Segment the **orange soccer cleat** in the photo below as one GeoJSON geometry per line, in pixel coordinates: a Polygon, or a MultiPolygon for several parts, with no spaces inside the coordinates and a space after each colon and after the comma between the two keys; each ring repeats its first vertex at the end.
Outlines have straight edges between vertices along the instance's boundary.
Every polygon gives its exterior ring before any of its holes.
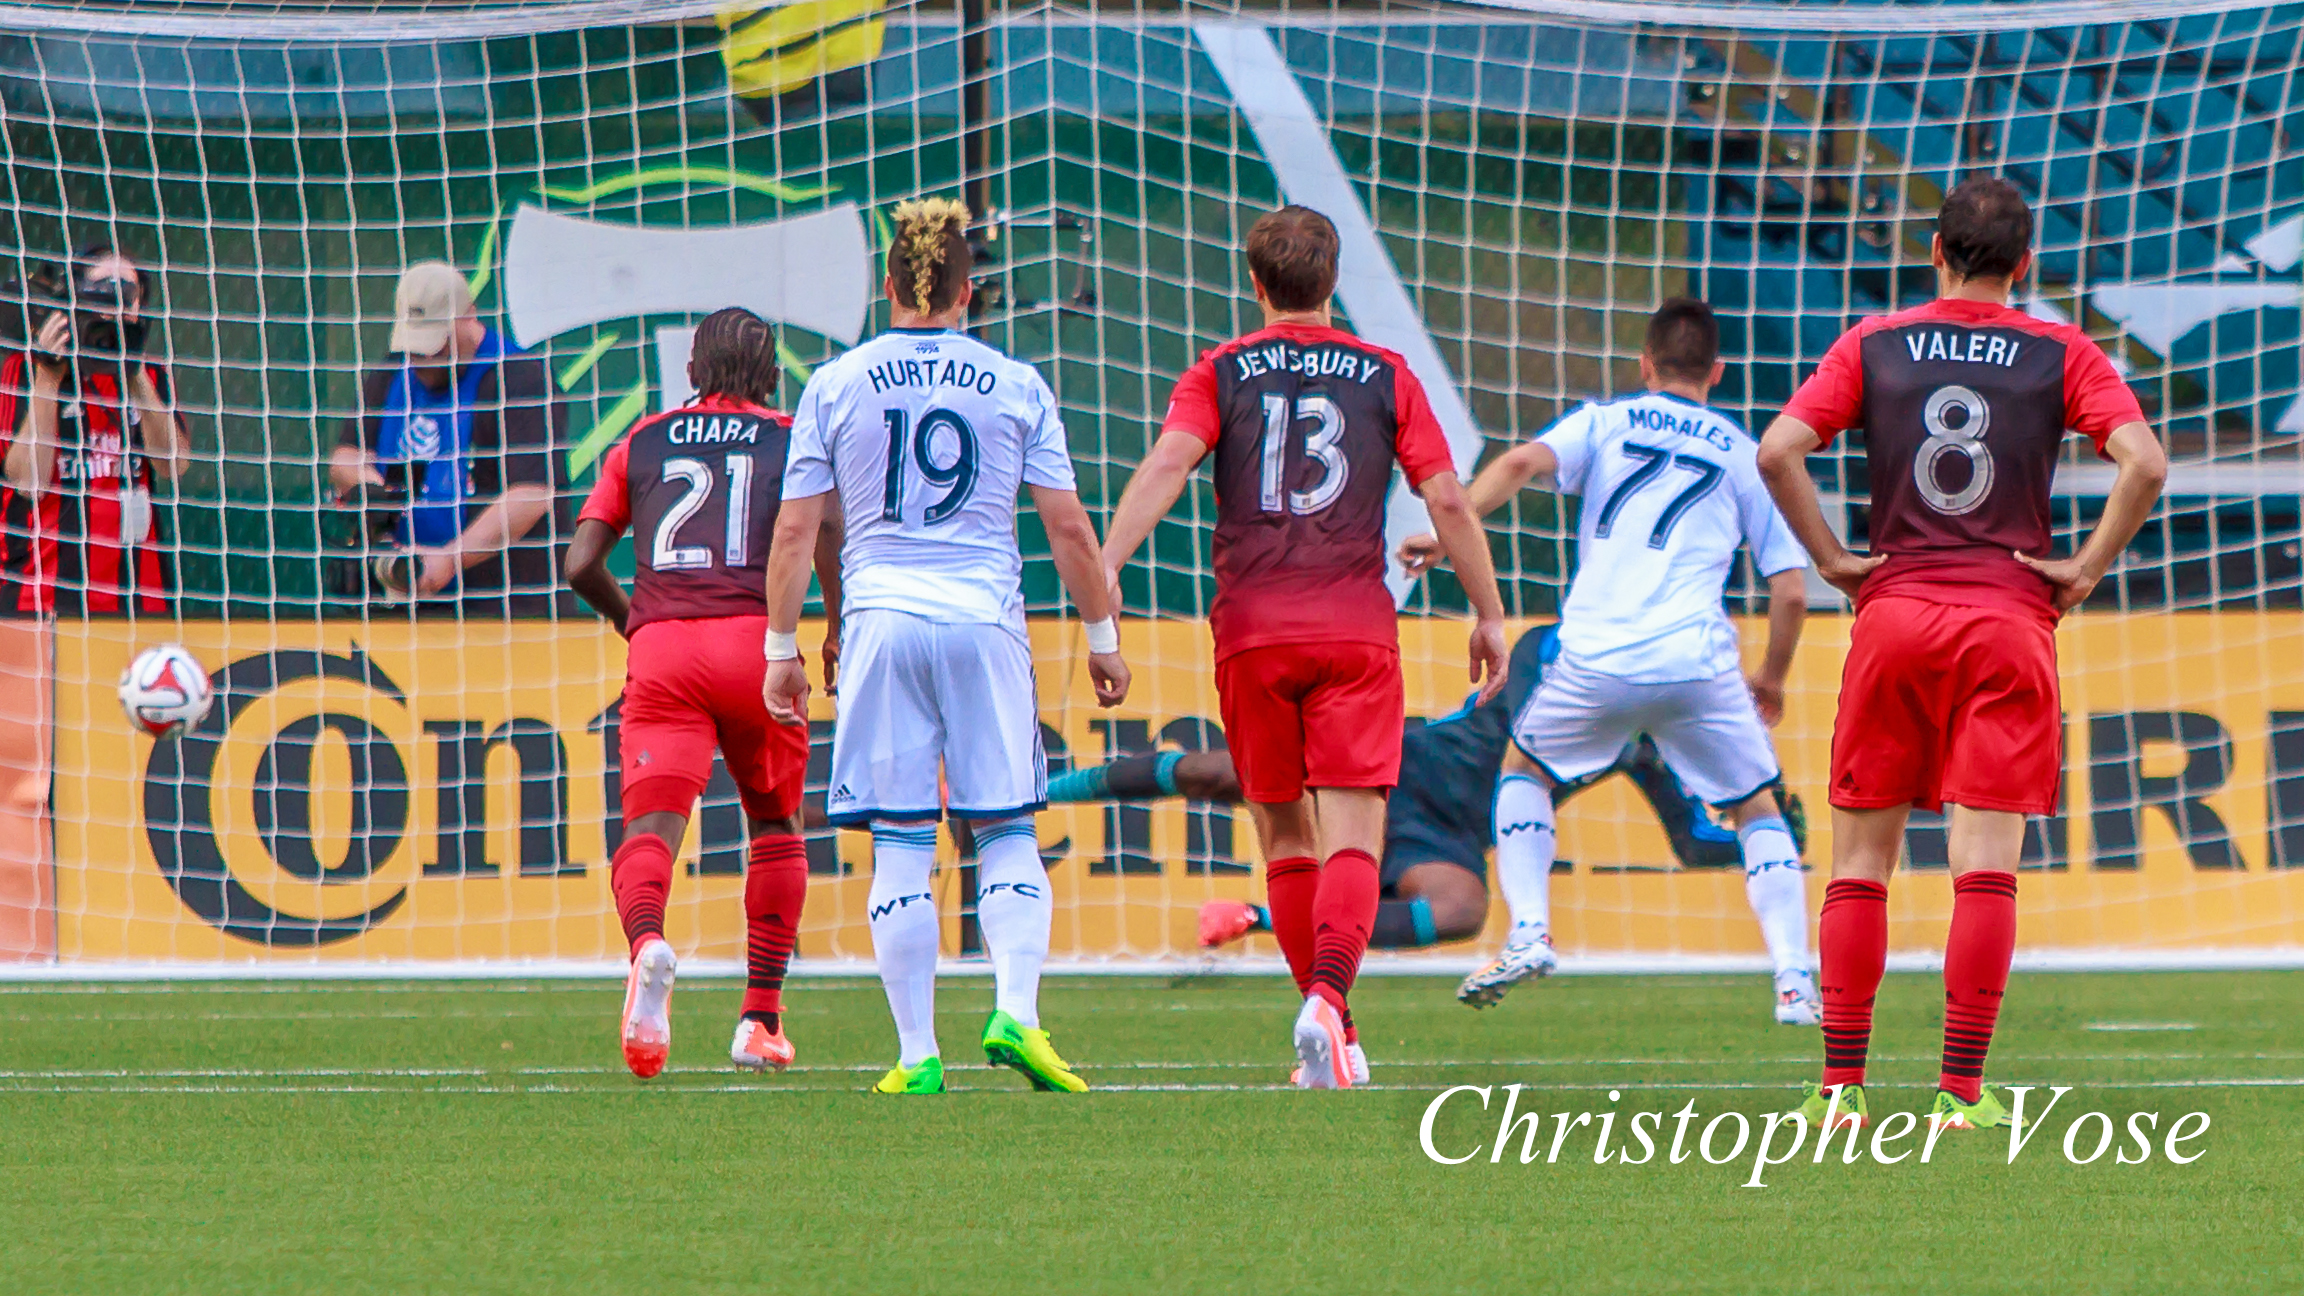
{"type": "Polygon", "coordinates": [[[772,1031],[759,1021],[747,1018],[739,1021],[730,1046],[731,1061],[737,1066],[756,1071],[772,1068],[780,1072],[793,1062],[797,1052],[779,1026],[772,1031]]]}
{"type": "Polygon", "coordinates": [[[635,1076],[649,1079],[662,1071],[668,1059],[670,1033],[668,1007],[678,965],[671,947],[659,936],[645,940],[633,957],[627,979],[627,993],[621,1021],[621,1036],[625,1062],[635,1076]]]}
{"type": "Polygon", "coordinates": [[[1269,930],[1264,911],[1254,905],[1239,901],[1213,900],[1203,904],[1199,911],[1199,944],[1205,948],[1214,948],[1233,942],[1254,931],[1269,930]]]}

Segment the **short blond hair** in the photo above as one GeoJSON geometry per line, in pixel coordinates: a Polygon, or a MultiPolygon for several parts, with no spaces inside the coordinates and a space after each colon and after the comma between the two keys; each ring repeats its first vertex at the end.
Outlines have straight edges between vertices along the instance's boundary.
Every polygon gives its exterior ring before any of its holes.
{"type": "Polygon", "coordinates": [[[895,234],[888,255],[888,277],[909,286],[910,307],[923,315],[941,312],[956,303],[973,267],[965,231],[971,217],[966,205],[950,198],[931,197],[900,202],[894,210],[895,234]]]}

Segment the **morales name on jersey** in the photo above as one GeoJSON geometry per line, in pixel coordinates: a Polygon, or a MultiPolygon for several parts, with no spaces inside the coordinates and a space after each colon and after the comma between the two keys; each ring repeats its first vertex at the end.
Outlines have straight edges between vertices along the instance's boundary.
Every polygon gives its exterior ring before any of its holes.
{"type": "Polygon", "coordinates": [[[710,395],[641,422],[603,458],[599,478],[579,517],[634,532],[636,568],[626,635],[653,621],[764,615],[765,567],[780,499],[790,419],[779,411],[710,395]]]}
{"type": "Polygon", "coordinates": [[[1422,387],[1399,355],[1334,328],[1283,323],[1258,331],[1208,353],[1179,378],[1164,423],[1164,432],[1188,432],[1213,448],[1218,518],[1212,549],[1218,591],[1209,615],[1218,658],[1270,644],[1331,642],[1397,645],[1396,611],[1385,578],[1384,511],[1396,461],[1415,487],[1454,464],[1422,387]]]}
{"type": "Polygon", "coordinates": [[[1559,639],[1564,655],[1605,674],[1639,683],[1676,683],[1714,678],[1737,667],[1739,638],[1722,605],[1723,588],[1739,546],[1748,546],[1763,577],[1807,566],[1806,556],[1780,517],[1757,471],[1757,443],[1727,415],[1671,392],[1649,392],[1576,408],[1537,438],[1558,457],[1557,488],[1580,497],[1577,569],[1562,611],[1559,639]]]}

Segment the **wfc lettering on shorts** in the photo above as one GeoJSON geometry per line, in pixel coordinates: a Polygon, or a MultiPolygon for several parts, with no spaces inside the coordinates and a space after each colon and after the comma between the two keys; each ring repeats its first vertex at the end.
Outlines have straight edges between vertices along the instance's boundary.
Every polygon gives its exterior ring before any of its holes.
{"type": "Polygon", "coordinates": [[[933,907],[935,898],[929,892],[893,897],[883,904],[869,906],[869,917],[876,920],[887,916],[905,908],[915,901],[923,902],[933,907]]]}

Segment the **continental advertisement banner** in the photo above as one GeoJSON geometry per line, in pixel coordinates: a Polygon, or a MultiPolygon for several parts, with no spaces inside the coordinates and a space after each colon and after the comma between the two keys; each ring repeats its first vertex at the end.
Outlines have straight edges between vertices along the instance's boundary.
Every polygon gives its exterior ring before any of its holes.
{"type": "MultiPolygon", "coordinates": [[[[234,623],[155,628],[107,622],[58,627],[53,644],[53,949],[64,964],[605,961],[622,955],[606,867],[621,830],[615,756],[623,643],[596,626],[368,622],[339,627],[234,623]],[[182,641],[214,674],[219,698],[206,723],[182,739],[154,742],[128,729],[111,686],[135,651],[168,637],[182,641]]],[[[2020,943],[2034,954],[2128,952],[2141,957],[2304,949],[2304,619],[2295,614],[2089,615],[2061,630],[2068,749],[2064,810],[2032,825],[2023,868],[2020,943]]],[[[1087,962],[1194,959],[1195,907],[1209,897],[1259,895],[1254,836],[1244,812],[1177,801],[1156,806],[1058,806],[1039,820],[1057,903],[1054,955],[1087,962]]],[[[1563,808],[1553,925],[1568,953],[1659,960],[1760,954],[1739,871],[1680,868],[1644,801],[1617,779],[1577,795],[1563,808]]],[[[1123,636],[1137,679],[1127,706],[1107,713],[1091,705],[1077,624],[1033,624],[1046,748],[1056,769],[1147,750],[1221,744],[1205,626],[1186,622],[1130,622],[1123,636]]],[[[742,821],[724,779],[708,790],[683,847],[667,928],[684,954],[741,959],[742,821]]],[[[1811,619],[1777,740],[1790,784],[1812,807],[1811,897],[1820,898],[1831,843],[1822,792],[1846,620],[1811,619]]],[[[811,890],[799,953],[807,959],[868,960],[869,838],[819,829],[810,841],[811,890]]],[[[1941,822],[1920,815],[1909,838],[1909,872],[1893,890],[1894,949],[1937,946],[1950,905],[1941,822]]],[[[1403,620],[1410,714],[1452,711],[1466,692],[1460,622],[1403,620]]],[[[948,955],[975,949],[968,870],[947,839],[940,878],[948,955]]],[[[829,754],[831,703],[819,696],[811,791],[818,807],[829,754]]]]}

